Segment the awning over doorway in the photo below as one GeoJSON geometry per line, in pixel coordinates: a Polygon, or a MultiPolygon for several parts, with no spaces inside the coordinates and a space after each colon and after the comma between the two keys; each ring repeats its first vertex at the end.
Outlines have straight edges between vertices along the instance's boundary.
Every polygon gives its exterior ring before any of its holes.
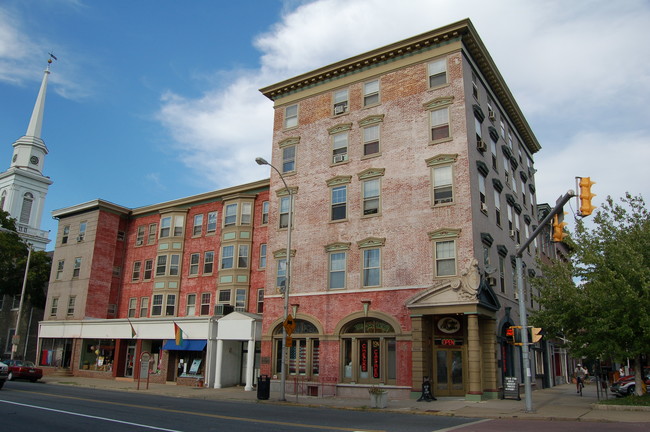
{"type": "Polygon", "coordinates": [[[183,340],[180,345],[176,345],[175,340],[171,339],[164,344],[163,349],[166,350],[194,351],[201,351],[205,348],[207,344],[207,340],[183,340]]]}

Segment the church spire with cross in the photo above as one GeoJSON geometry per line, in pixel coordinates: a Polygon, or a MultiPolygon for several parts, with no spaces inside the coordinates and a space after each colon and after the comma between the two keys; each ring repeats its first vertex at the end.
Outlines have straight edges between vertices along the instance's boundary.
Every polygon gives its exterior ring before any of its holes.
{"type": "Polygon", "coordinates": [[[56,60],[55,56],[50,54],[33,111],[25,134],[13,143],[13,152],[9,168],[0,174],[0,209],[8,212],[12,218],[16,219],[16,223],[19,233],[23,239],[32,244],[35,250],[44,250],[49,241],[48,232],[40,229],[45,200],[49,187],[53,182],[50,178],[43,175],[45,156],[50,153],[41,136],[43,123],[47,87],[52,59],[56,60]]]}

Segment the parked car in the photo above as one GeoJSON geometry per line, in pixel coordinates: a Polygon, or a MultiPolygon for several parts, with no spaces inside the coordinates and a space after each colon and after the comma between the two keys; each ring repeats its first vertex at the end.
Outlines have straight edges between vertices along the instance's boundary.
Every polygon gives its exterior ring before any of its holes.
{"type": "Polygon", "coordinates": [[[1,362],[0,363],[0,389],[2,388],[8,376],[8,367],[5,363],[1,362]]]}
{"type": "MultiPolygon", "coordinates": [[[[622,397],[627,396],[634,394],[636,389],[635,376],[633,375],[628,375],[622,377],[611,386],[610,389],[611,392],[618,397],[622,397]]],[[[646,385],[650,385],[650,370],[644,368],[644,381],[646,385]]]]}
{"type": "Polygon", "coordinates": [[[30,361],[16,360],[7,360],[8,372],[8,380],[13,380],[18,378],[27,379],[34,382],[42,378],[43,372],[41,368],[36,367],[34,363],[30,361]]]}

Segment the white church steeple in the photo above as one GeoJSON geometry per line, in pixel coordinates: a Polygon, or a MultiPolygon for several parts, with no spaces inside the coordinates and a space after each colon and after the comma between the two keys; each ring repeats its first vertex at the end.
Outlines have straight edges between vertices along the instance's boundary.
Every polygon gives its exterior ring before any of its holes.
{"type": "Polygon", "coordinates": [[[49,187],[53,182],[49,177],[43,176],[44,160],[49,151],[41,137],[48,79],[50,72],[50,65],[54,56],[50,54],[47,68],[44,73],[41,85],[26,133],[12,144],[14,149],[9,169],[4,172],[0,173],[0,209],[8,212],[12,218],[16,219],[18,231],[25,240],[31,243],[36,250],[44,250],[49,241],[47,232],[40,229],[45,200],[49,187]]]}

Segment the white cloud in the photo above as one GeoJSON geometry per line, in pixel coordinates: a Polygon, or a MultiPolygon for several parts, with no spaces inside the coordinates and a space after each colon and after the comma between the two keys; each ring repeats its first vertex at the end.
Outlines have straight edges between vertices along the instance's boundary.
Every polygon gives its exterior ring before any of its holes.
{"type": "Polygon", "coordinates": [[[202,98],[190,99],[170,92],[163,97],[159,119],[171,132],[179,147],[184,149],[182,160],[199,177],[218,188],[264,177],[252,162],[259,155],[269,158],[272,133],[272,104],[261,96],[257,89],[351,56],[469,17],[473,22],[543,147],[537,158],[537,189],[540,200],[554,202],[555,198],[574,186],[575,175],[590,175],[598,183],[595,189],[599,195],[620,196],[627,190],[648,195],[649,182],[646,169],[640,164],[649,160],[648,99],[650,95],[649,29],[650,5],[642,0],[632,0],[622,4],[608,1],[569,2],[557,0],[544,2],[502,1],[406,0],[399,2],[391,0],[322,0],[299,5],[287,11],[279,22],[254,41],[261,53],[259,70],[242,73],[223,87],[206,90],[202,98]]]}

